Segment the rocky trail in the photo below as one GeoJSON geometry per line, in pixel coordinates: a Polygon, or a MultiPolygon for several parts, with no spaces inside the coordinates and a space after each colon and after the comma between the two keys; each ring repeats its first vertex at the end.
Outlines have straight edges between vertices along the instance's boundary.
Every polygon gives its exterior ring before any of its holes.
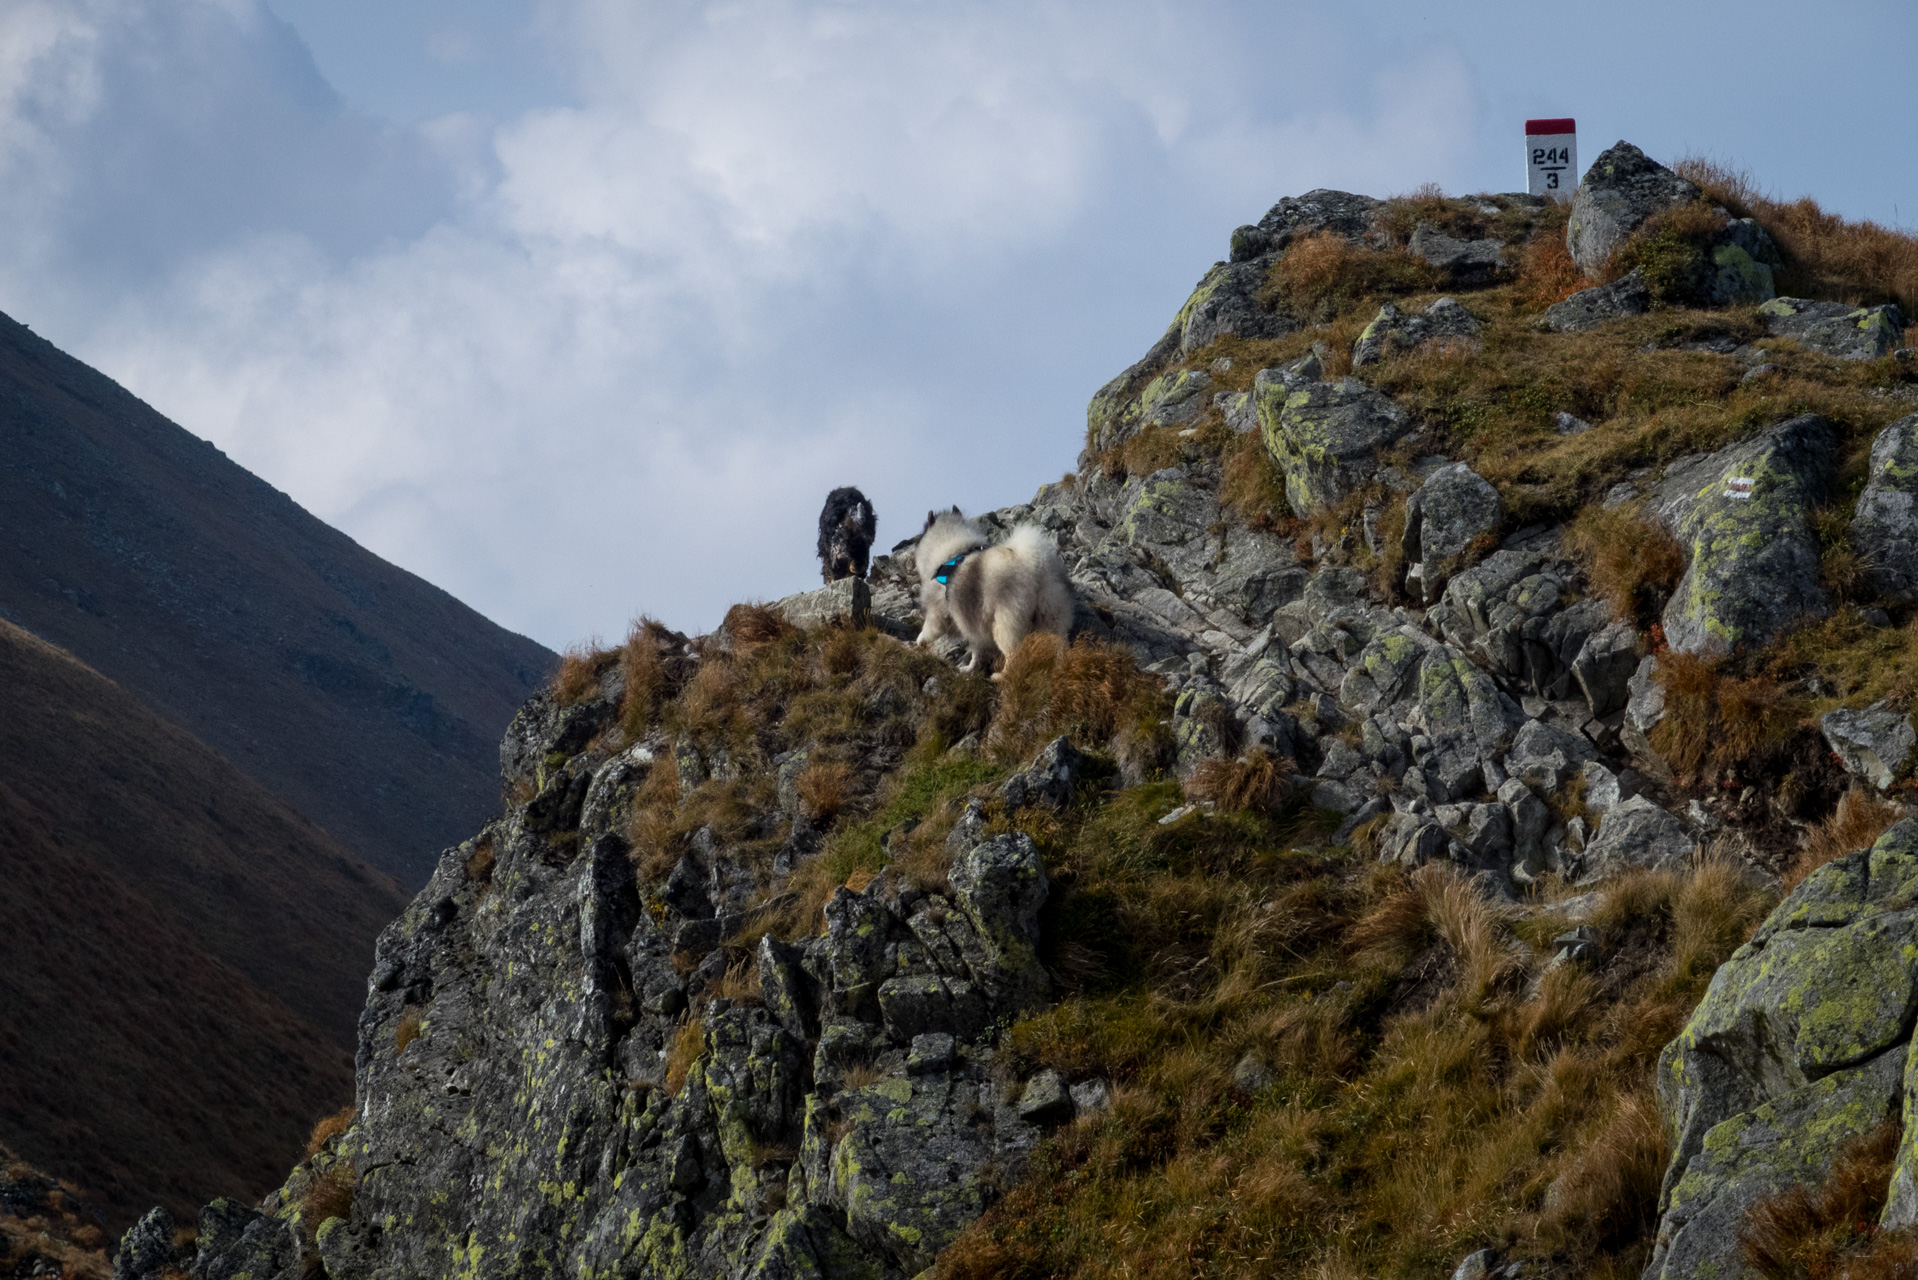
{"type": "MultiPolygon", "coordinates": [[[[828,1277],[1041,1274],[1761,1275],[1755,1223],[1795,1187],[1816,1190],[1913,1104],[1905,1068],[1918,999],[1918,823],[1899,820],[1914,742],[1907,668],[1918,386],[1899,310],[1776,296],[1807,255],[1623,143],[1599,159],[1569,212],[1518,196],[1384,200],[1314,191],[1243,227],[1149,354],[1094,395],[1078,474],[980,520],[995,538],[1028,521],[1056,537],[1080,604],[1072,648],[1029,640],[997,688],[908,643],[920,627],[909,541],[858,580],[732,613],[718,633],[689,639],[648,623],[620,650],[580,655],[520,712],[502,746],[503,816],[442,856],[429,884],[382,937],[360,1024],[355,1113],[261,1206],[209,1205],[191,1242],[158,1210],[120,1243],[116,1277],[524,1275],[828,1277]],[[1495,1177],[1432,1154],[1479,1140],[1498,1137],[1495,1177]],[[1395,1181],[1421,1160],[1435,1171],[1395,1220],[1395,1181]]],[[[1882,1139],[1871,1230],[1830,1248],[1891,1251],[1918,1220],[1918,1142],[1882,1139]]]]}

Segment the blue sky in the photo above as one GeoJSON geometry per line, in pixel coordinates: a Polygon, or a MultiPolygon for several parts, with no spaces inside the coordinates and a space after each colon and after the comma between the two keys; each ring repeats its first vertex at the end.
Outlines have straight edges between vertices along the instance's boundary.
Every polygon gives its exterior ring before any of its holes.
{"type": "Polygon", "coordinates": [[[5,0],[0,23],[0,308],[90,361],[363,543],[548,645],[619,634],[638,612],[704,629],[735,599],[773,597],[814,583],[811,525],[827,488],[857,482],[874,499],[888,546],[933,505],[1015,502],[1074,464],[1088,395],[1148,347],[1230,235],[1281,196],[1327,185],[1384,196],[1434,182],[1455,193],[1518,186],[1524,117],[1576,115],[1583,161],[1622,136],[1664,159],[1699,151],[1749,167],[1766,186],[1859,217],[1918,224],[1918,123],[1904,89],[1918,52],[1918,10],[1888,3],[1718,5],[1238,4],[1209,0],[1004,3],[548,0],[5,0]]]}

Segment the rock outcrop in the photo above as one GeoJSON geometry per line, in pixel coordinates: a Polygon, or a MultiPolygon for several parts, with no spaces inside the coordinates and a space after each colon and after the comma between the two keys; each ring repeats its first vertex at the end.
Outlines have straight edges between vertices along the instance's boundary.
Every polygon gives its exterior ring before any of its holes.
{"type": "Polygon", "coordinates": [[[1288,500],[1296,514],[1307,517],[1347,496],[1377,469],[1377,453],[1413,429],[1409,415],[1389,398],[1353,378],[1292,388],[1280,379],[1262,377],[1255,387],[1260,425],[1269,452],[1284,473],[1288,500]]]}
{"type": "MultiPolygon", "coordinates": [[[[1586,173],[1574,197],[1565,242],[1576,265],[1587,276],[1599,276],[1630,239],[1662,212],[1702,204],[1705,195],[1696,185],[1647,157],[1640,149],[1622,141],[1601,154],[1586,173]]],[[[1774,269],[1783,262],[1769,235],[1750,218],[1738,219],[1719,209],[1709,211],[1716,224],[1685,252],[1682,262],[1668,261],[1661,272],[1662,297],[1675,295],[1691,305],[1718,307],[1739,303],[1761,303],[1775,296],[1774,269]]],[[[1553,327],[1588,327],[1607,314],[1628,314],[1639,298],[1637,289],[1588,298],[1579,309],[1562,302],[1553,327]]]]}
{"type": "Polygon", "coordinates": [[[1918,739],[1908,717],[1885,709],[1880,705],[1861,711],[1835,710],[1821,717],[1820,727],[1826,741],[1848,771],[1865,779],[1880,790],[1885,790],[1906,768],[1918,739]]]}
{"type": "Polygon", "coordinates": [[[1868,482],[1859,497],[1851,528],[1852,545],[1865,561],[1866,572],[1873,587],[1886,598],[1907,603],[1918,601],[1918,414],[1906,416],[1884,428],[1872,444],[1868,482]]]}
{"type": "Polygon", "coordinates": [[[1406,566],[1405,590],[1426,604],[1437,602],[1461,556],[1479,540],[1497,533],[1502,517],[1502,504],[1496,489],[1462,462],[1439,467],[1407,500],[1402,543],[1406,566]]]}
{"type": "Polygon", "coordinates": [[[1506,246],[1496,238],[1464,240],[1444,235],[1422,222],[1414,230],[1408,242],[1409,252],[1438,270],[1451,286],[1476,286],[1490,283],[1506,263],[1506,246]]]}
{"type": "Polygon", "coordinates": [[[1453,298],[1443,297],[1434,301],[1423,312],[1407,315],[1392,303],[1386,303],[1360,336],[1353,350],[1352,364],[1355,369],[1399,353],[1418,349],[1426,345],[1445,346],[1455,344],[1473,350],[1483,325],[1453,298]]]}
{"type": "Polygon", "coordinates": [[[1651,217],[1667,209],[1699,200],[1703,194],[1698,187],[1650,158],[1632,144],[1621,141],[1599,155],[1584,176],[1574,196],[1565,241],[1574,262],[1587,276],[1597,276],[1627,239],[1651,217]]]}
{"type": "MultiPolygon", "coordinates": [[[[610,660],[585,698],[528,702],[501,749],[508,813],[445,857],[428,888],[381,941],[360,1034],[358,1116],[258,1209],[211,1206],[192,1250],[158,1217],[127,1240],[125,1274],[358,1277],[467,1273],[867,1278],[915,1277],[1014,1180],[1045,1131],[1113,1106],[1114,1081],[1039,1065],[1004,1028],[1055,999],[1040,920],[1054,886],[1030,832],[1069,829],[1112,781],[1167,800],[1139,822],[1176,840],[1233,806],[1213,787],[1273,753],[1277,788],[1315,804],[1332,842],[1403,867],[1447,864],[1437,881],[1499,900],[1492,916],[1553,913],[1551,966],[1602,966],[1619,946],[1590,892],[1549,905],[1526,888],[1543,877],[1587,889],[1637,872],[1685,872],[1726,823],[1697,800],[1682,808],[1652,741],[1666,712],[1655,628],[1643,637],[1543,524],[1507,529],[1561,499],[1545,485],[1500,488],[1439,450],[1475,448],[1428,399],[1387,395],[1426,365],[1370,368],[1433,341],[1477,342],[1481,323],[1449,297],[1416,312],[1385,305],[1353,353],[1366,378],[1322,379],[1337,353],[1291,332],[1301,325],[1262,285],[1303,236],[1336,235],[1378,271],[1406,273],[1403,208],[1323,190],[1279,205],[1235,237],[1150,353],[1092,397],[1081,473],[978,520],[992,538],[1029,521],[1053,535],[1077,596],[1076,633],[1122,646],[1161,687],[1109,754],[1055,735],[1019,768],[995,766],[932,827],[886,815],[864,833],[891,863],[813,896],[806,929],[789,922],[804,868],[831,868],[807,786],[819,784],[817,743],[760,752],[621,728],[624,668],[610,660]],[[744,837],[706,826],[636,867],[626,814],[654,784],[687,794],[716,781],[742,784],[744,837]],[[944,849],[939,875],[911,879],[912,858],[944,849]]],[[[1676,1144],[1653,1275],[1703,1275],[1730,1256],[1746,1207],[1783,1187],[1817,1179],[1839,1145],[1898,1099],[1917,995],[1918,823],[1808,878],[1724,971],[1659,1069],[1676,1144]]],[[[1833,472],[1834,426],[1805,415],[1613,490],[1675,533],[1688,563],[1663,625],[1675,650],[1712,653],[1762,642],[1827,609],[1810,517],[1833,472]]],[[[1615,148],[1574,222],[1589,258],[1698,192],[1630,148],[1615,148]]],[[[918,622],[910,538],[874,561],[869,582],[779,601],[788,622],[914,636],[918,622]]],[[[862,714],[890,718],[889,745],[852,767],[885,777],[958,676],[916,650],[909,680],[873,693],[862,714]]],[[[1871,778],[1896,776],[1912,743],[1876,711],[1827,716],[1828,739],[1871,778]]],[[[1408,250],[1464,287],[1497,278],[1508,242],[1443,236],[1425,226],[1408,250]]],[[[1551,325],[1572,331],[1653,305],[1651,286],[1637,274],[1561,304],[1551,325]]],[[[1219,1069],[1235,1105],[1257,1106],[1285,1076],[1267,1045],[1234,1045],[1219,1069]]],[[[1860,518],[1897,546],[1905,436],[1890,434],[1860,518]]],[[[660,660],[684,683],[733,637],[664,640],[660,660]]],[[[1446,224],[1524,235],[1513,197],[1486,197],[1446,224]]],[[[962,773],[1003,740],[982,718],[939,762],[962,773]]],[[[1466,1259],[1472,1275],[1531,1275],[1489,1249],[1466,1259]]],[[[1618,430],[1610,412],[1594,428],[1560,412],[1563,434],[1618,430]]],[[[1750,238],[1728,219],[1719,244],[1750,238]]],[[[1838,776],[1819,751],[1818,785],[1838,776]]]]}
{"type": "Polygon", "coordinates": [[[1771,335],[1794,339],[1804,348],[1847,361],[1871,360],[1889,356],[1899,345],[1904,323],[1901,311],[1894,305],[1855,307],[1842,303],[1792,298],[1772,298],[1758,308],[1771,335]]]}
{"type": "MultiPolygon", "coordinates": [[[[1759,1200],[1794,1186],[1822,1184],[1838,1148],[1904,1108],[1908,1135],[1914,1131],[1905,1080],[1918,993],[1918,913],[1910,908],[1918,889],[1918,822],[1907,820],[1891,828],[1872,846],[1814,870],[1715,975],[1706,996],[1659,1061],[1659,1101],[1676,1142],[1664,1183],[1656,1247],[1646,1275],[1657,1280],[1718,1276],[1740,1255],[1746,1211],[1759,1200]]],[[[1918,1162],[1909,1136],[1897,1164],[1884,1219],[1901,1226],[1918,1220],[1918,1162]]]]}
{"type": "Polygon", "coordinates": [[[1641,271],[1635,269],[1614,282],[1581,290],[1547,309],[1542,321],[1544,327],[1556,332],[1571,333],[1587,331],[1618,318],[1647,313],[1652,305],[1651,294],[1641,271]]]}
{"type": "Polygon", "coordinates": [[[1820,549],[1809,523],[1812,508],[1823,499],[1831,468],[1834,438],[1830,423],[1815,415],[1804,415],[1715,454],[1679,460],[1668,468],[1647,511],[1670,528],[1686,551],[1687,566],[1663,618],[1670,646],[1684,652],[1722,653],[1739,644],[1760,645],[1798,624],[1825,616],[1831,607],[1820,581],[1820,549]]]}
{"type": "MultiPolygon", "coordinates": [[[[727,978],[722,949],[738,864],[699,839],[662,886],[639,882],[623,837],[623,805],[594,803],[609,786],[630,791],[633,752],[607,758],[589,745],[612,717],[622,685],[614,667],[596,696],[564,708],[541,696],[523,710],[501,751],[506,785],[533,793],[474,841],[447,851],[426,890],[380,940],[360,1033],[356,1119],[259,1211],[218,1203],[203,1214],[197,1251],[172,1252],[170,1224],[156,1219],[122,1246],[122,1273],[145,1276],[171,1265],[197,1276],[298,1276],[310,1258],[334,1278],[393,1275],[517,1275],[536,1264],[575,1274],[911,1276],[988,1203],[987,1163],[1012,1176],[1041,1131],[1018,1111],[1019,1092],[996,1076],[988,1026],[1046,1000],[1050,982],[1035,952],[1047,879],[1032,841],[1020,833],[970,841],[952,863],[949,892],[929,895],[885,874],[860,893],[841,887],[824,907],[825,932],[792,944],[762,937],[751,972],[727,978]],[[333,1179],[350,1186],[350,1208],[314,1194],[333,1179]]],[[[1036,768],[1040,795],[1069,762],[1056,747],[1036,768]]],[[[652,751],[650,768],[673,767],[671,753],[652,751]]]]}

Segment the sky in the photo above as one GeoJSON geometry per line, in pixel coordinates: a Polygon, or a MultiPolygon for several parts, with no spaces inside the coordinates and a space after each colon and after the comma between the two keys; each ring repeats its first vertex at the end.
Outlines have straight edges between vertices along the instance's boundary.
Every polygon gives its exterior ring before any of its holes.
{"type": "Polygon", "coordinates": [[[1453,193],[1522,188],[1522,120],[1575,116],[1582,164],[1622,137],[1664,160],[1704,153],[1851,217],[1918,225],[1918,120],[1904,87],[1918,54],[1918,11],[1906,1],[1785,4],[1376,1],[1366,6],[1202,0],[684,0],[0,0],[0,309],[106,373],[370,549],[550,647],[620,637],[638,614],[704,631],[736,600],[773,598],[817,584],[814,524],[827,489],[857,483],[876,504],[881,548],[915,532],[929,507],[1013,504],[1074,467],[1090,394],[1146,351],[1239,226],[1284,196],[1328,186],[1386,197],[1432,182],[1453,193]]]}

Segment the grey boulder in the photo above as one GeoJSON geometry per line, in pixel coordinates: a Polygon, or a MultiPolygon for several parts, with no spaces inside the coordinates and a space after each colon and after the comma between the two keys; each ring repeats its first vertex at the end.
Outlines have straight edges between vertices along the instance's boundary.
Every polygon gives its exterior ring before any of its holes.
{"type": "Polygon", "coordinates": [[[1883,596],[1905,603],[1918,602],[1918,413],[1896,421],[1882,430],[1872,446],[1868,483],[1859,498],[1850,531],[1853,547],[1865,560],[1872,586],[1883,596]]]}
{"type": "Polygon", "coordinates": [[[1002,784],[1001,791],[1010,812],[1035,804],[1061,811],[1070,805],[1083,763],[1083,756],[1063,735],[1049,742],[1026,768],[1002,784]]]}
{"type": "Polygon", "coordinates": [[[1462,461],[1439,468],[1407,500],[1402,546],[1407,565],[1405,584],[1407,592],[1429,605],[1439,599],[1461,557],[1477,539],[1495,533],[1503,517],[1502,505],[1497,490],[1462,461]]]}
{"type": "MultiPolygon", "coordinates": [[[[1741,1274],[1740,1229],[1753,1202],[1796,1185],[1817,1187],[1829,1175],[1835,1156],[1847,1141],[1871,1131],[1899,1102],[1918,994],[1918,915],[1909,908],[1918,885],[1918,824],[1906,820],[1886,831],[1871,848],[1846,855],[1814,869],[1713,976],[1709,989],[1680,1033],[1662,1052],[1657,1073],[1658,1100],[1675,1148],[1663,1184],[1660,1221],[1648,1275],[1662,1280],[1741,1274]]],[[[1892,1174],[1883,1224],[1901,1228],[1918,1220],[1918,1195],[1914,1195],[1914,1144],[1907,1131],[1892,1174]]]]}
{"type": "Polygon", "coordinates": [[[1738,645],[1762,645],[1797,624],[1825,616],[1831,607],[1820,582],[1820,546],[1808,523],[1812,507],[1823,499],[1832,463],[1834,436],[1830,423],[1815,415],[1802,415],[1719,453],[1673,463],[1646,510],[1669,527],[1686,552],[1687,567],[1662,618],[1668,644],[1682,653],[1723,653],[1738,645]]]}
{"type": "Polygon", "coordinates": [[[1480,285],[1489,283],[1505,263],[1505,246],[1497,239],[1463,240],[1446,236],[1421,222],[1413,231],[1408,247],[1412,255],[1423,260],[1441,272],[1449,283],[1456,285],[1480,285]]]}
{"type": "Polygon", "coordinates": [[[1259,300],[1258,294],[1266,273],[1259,265],[1247,262],[1217,264],[1202,280],[1182,308],[1175,323],[1180,335],[1180,354],[1191,355],[1223,337],[1268,338],[1295,331],[1300,325],[1290,317],[1259,300]]]}
{"type": "Polygon", "coordinates": [[[1254,390],[1262,436],[1268,450],[1284,474],[1288,501],[1296,514],[1304,518],[1343,499],[1377,472],[1377,453],[1412,430],[1410,415],[1389,398],[1355,379],[1313,383],[1292,390],[1274,370],[1263,370],[1256,377],[1254,390]]]}
{"type": "Polygon", "coordinates": [[[820,588],[786,597],[774,603],[772,609],[794,625],[806,629],[833,625],[861,628],[870,622],[872,601],[871,592],[866,582],[858,578],[845,578],[820,588]]]}
{"type": "Polygon", "coordinates": [[[1442,296],[1420,313],[1405,314],[1394,303],[1386,302],[1357,340],[1353,349],[1352,366],[1356,369],[1392,355],[1414,350],[1428,343],[1468,345],[1475,349],[1482,324],[1464,307],[1452,298],[1442,296]]]}
{"type": "Polygon", "coordinates": [[[1231,239],[1231,262],[1238,263],[1285,251],[1297,238],[1329,232],[1355,242],[1370,234],[1380,202],[1374,198],[1328,189],[1316,189],[1302,196],[1281,198],[1257,224],[1236,228],[1231,239]]]}
{"type": "Polygon", "coordinates": [[[1593,276],[1603,269],[1617,249],[1652,216],[1669,208],[1698,201],[1702,194],[1698,187],[1650,158],[1634,146],[1622,140],[1598,156],[1584,176],[1573,199],[1566,237],[1566,246],[1579,270],[1593,276]]]}
{"type": "Polygon", "coordinates": [[[1652,300],[1650,290],[1641,271],[1636,269],[1616,281],[1582,290],[1547,308],[1542,326],[1554,332],[1572,333],[1590,330],[1618,318],[1643,314],[1650,310],[1652,300]]]}
{"type": "Polygon", "coordinates": [[[1918,739],[1907,716],[1882,708],[1882,704],[1862,711],[1836,710],[1823,715],[1819,724],[1823,735],[1848,772],[1864,778],[1879,790],[1885,790],[1904,769],[1918,739]]]}
{"type": "Polygon", "coordinates": [[[1677,818],[1642,796],[1633,796],[1608,809],[1600,820],[1599,831],[1585,853],[1580,883],[1595,883],[1621,871],[1636,868],[1663,870],[1681,870],[1694,849],[1694,841],[1677,818]]]}
{"type": "Polygon", "coordinates": [[[1764,302],[1758,310],[1772,336],[1795,339],[1804,348],[1840,359],[1858,361],[1882,358],[1900,346],[1904,320],[1896,305],[1857,307],[1843,303],[1781,297],[1764,302]]]}

